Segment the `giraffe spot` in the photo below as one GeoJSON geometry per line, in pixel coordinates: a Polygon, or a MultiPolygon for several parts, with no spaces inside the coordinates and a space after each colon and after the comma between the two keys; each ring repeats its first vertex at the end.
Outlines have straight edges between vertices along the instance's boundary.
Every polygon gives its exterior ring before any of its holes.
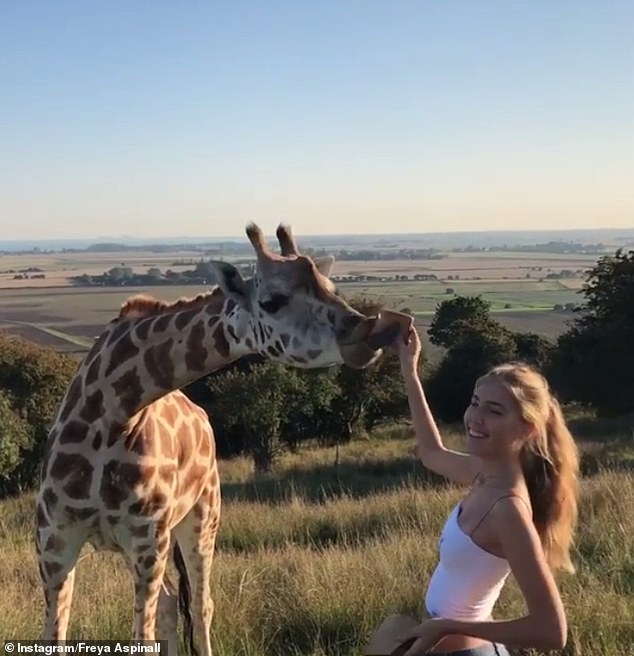
{"type": "Polygon", "coordinates": [[[118,424],[113,424],[110,428],[107,440],[107,447],[113,446],[119,439],[121,435],[122,430],[122,426],[118,424]]]}
{"type": "Polygon", "coordinates": [[[44,561],[43,566],[44,572],[47,578],[53,577],[56,574],[60,572],[63,568],[62,564],[56,562],[48,561],[44,561]]]}
{"type": "Polygon", "coordinates": [[[49,486],[43,491],[42,498],[45,506],[49,512],[54,508],[58,500],[58,497],[53,490],[49,486]]]}
{"type": "Polygon", "coordinates": [[[37,527],[42,528],[49,526],[49,521],[47,517],[43,507],[40,505],[38,505],[36,510],[37,522],[37,527]]]}
{"type": "Polygon", "coordinates": [[[82,394],[82,379],[78,376],[73,379],[73,380],[67,392],[63,403],[63,407],[60,415],[60,419],[63,423],[67,420],[70,414],[74,409],[82,394]]]}
{"type": "Polygon", "coordinates": [[[144,358],[144,363],[149,374],[157,387],[161,389],[170,389],[174,382],[174,364],[171,358],[171,351],[174,341],[172,337],[161,344],[148,348],[145,353],[144,358]]]}
{"type": "Polygon", "coordinates": [[[245,341],[246,345],[248,349],[252,350],[254,347],[253,343],[251,339],[247,337],[245,341]]]}
{"type": "Polygon", "coordinates": [[[193,464],[189,469],[183,483],[183,486],[185,490],[190,488],[196,485],[200,485],[205,479],[206,475],[208,472],[208,468],[201,465],[193,464]]]}
{"type": "Polygon", "coordinates": [[[110,335],[107,342],[107,346],[110,346],[116,341],[129,329],[129,323],[125,322],[118,323],[112,324],[115,326],[110,335]]]}
{"type": "Polygon", "coordinates": [[[166,403],[163,415],[165,420],[168,424],[173,426],[177,419],[178,415],[177,408],[171,403],[166,403]]]}
{"type": "Polygon", "coordinates": [[[170,325],[172,318],[171,314],[164,314],[159,316],[154,320],[152,328],[152,332],[155,334],[159,334],[166,331],[170,325]]]}
{"type": "Polygon", "coordinates": [[[274,357],[278,356],[279,354],[277,350],[274,346],[268,346],[267,349],[268,354],[274,357]]]}
{"type": "Polygon", "coordinates": [[[117,380],[111,384],[125,412],[130,416],[138,409],[143,395],[143,390],[139,376],[135,367],[125,373],[117,380]]]}
{"type": "Polygon", "coordinates": [[[64,540],[58,535],[52,534],[48,539],[44,547],[45,551],[53,551],[55,552],[63,550],[65,546],[64,540]]]}
{"type": "Polygon", "coordinates": [[[177,330],[181,331],[199,314],[200,310],[197,308],[194,309],[186,310],[179,312],[175,315],[174,325],[177,330]]]}
{"type": "Polygon", "coordinates": [[[101,431],[97,431],[93,439],[92,443],[92,447],[94,451],[98,451],[101,447],[103,441],[103,437],[101,431]]]}
{"type": "Polygon", "coordinates": [[[296,350],[301,348],[301,343],[298,337],[296,336],[295,335],[292,339],[292,348],[296,350]]]}
{"type": "Polygon", "coordinates": [[[85,384],[88,386],[95,382],[98,378],[102,360],[101,356],[97,355],[92,361],[89,366],[86,375],[85,380],[85,384]]]}
{"type": "Polygon", "coordinates": [[[88,427],[84,422],[74,421],[69,421],[62,429],[59,435],[59,444],[80,443],[86,439],[88,432],[88,427]]]}
{"type": "Polygon", "coordinates": [[[100,494],[106,508],[111,509],[115,509],[119,508],[122,502],[128,498],[132,489],[142,481],[142,474],[139,466],[127,463],[123,463],[116,460],[110,460],[104,466],[100,489],[100,494]]]}
{"type": "Polygon", "coordinates": [[[135,330],[135,334],[140,342],[145,342],[148,336],[151,327],[153,323],[156,323],[153,317],[147,317],[140,321],[136,326],[135,330]]]}
{"type": "Polygon", "coordinates": [[[92,517],[97,515],[97,510],[90,508],[76,508],[68,507],[64,509],[65,515],[70,519],[74,521],[79,521],[84,522],[92,517]]]}
{"type": "Polygon", "coordinates": [[[201,320],[193,326],[187,340],[187,351],[185,357],[186,365],[188,369],[201,372],[205,370],[205,363],[208,356],[208,352],[203,342],[205,335],[205,329],[203,321],[201,320]]]}
{"type": "Polygon", "coordinates": [[[110,516],[110,515],[106,517],[107,522],[112,526],[114,526],[118,524],[120,520],[119,517],[115,516],[110,516]]]}
{"type": "Polygon", "coordinates": [[[281,337],[282,343],[285,350],[288,346],[290,341],[290,335],[286,333],[282,333],[280,337],[281,337]]]}
{"type": "Polygon", "coordinates": [[[84,405],[80,413],[80,417],[89,423],[94,422],[105,414],[105,410],[103,404],[104,396],[102,390],[98,390],[86,398],[84,405]]]}
{"type": "Polygon", "coordinates": [[[233,299],[229,298],[226,303],[225,308],[225,312],[226,314],[230,314],[237,306],[236,302],[233,299]]]}
{"type": "Polygon", "coordinates": [[[164,535],[164,536],[160,538],[157,545],[157,549],[159,552],[163,552],[167,549],[169,542],[169,537],[168,535],[164,535]]]}
{"type": "Polygon", "coordinates": [[[310,361],[318,358],[321,355],[322,351],[320,350],[308,350],[307,354],[310,361]]]}
{"type": "Polygon", "coordinates": [[[87,459],[78,454],[67,454],[59,453],[53,467],[54,469],[61,457],[69,458],[69,462],[62,462],[61,467],[71,466],[71,470],[63,489],[67,496],[74,499],[83,499],[89,496],[92,477],[93,467],[87,459]]]}
{"type": "Polygon", "coordinates": [[[139,525],[134,525],[130,526],[130,531],[133,537],[138,538],[144,538],[148,536],[150,528],[150,524],[143,524],[139,525]]]}
{"type": "Polygon", "coordinates": [[[301,363],[306,363],[309,361],[305,358],[300,356],[295,355],[291,355],[291,359],[296,362],[301,363]]]}
{"type": "Polygon", "coordinates": [[[230,347],[228,342],[224,333],[223,327],[221,323],[219,323],[214,331],[212,336],[214,341],[214,345],[216,350],[218,354],[225,358],[229,356],[230,352],[230,347]]]}
{"type": "Polygon", "coordinates": [[[238,343],[239,339],[235,331],[234,327],[230,324],[228,325],[227,326],[227,332],[234,342],[238,343]]]}
{"type": "Polygon", "coordinates": [[[172,464],[173,465],[159,465],[157,469],[158,473],[158,476],[161,481],[171,481],[176,474],[176,466],[172,464]]]}
{"type": "Polygon", "coordinates": [[[128,333],[123,335],[112,349],[110,355],[110,360],[104,375],[108,376],[118,367],[128,362],[139,354],[140,350],[133,342],[130,334],[128,333]]]}
{"type": "Polygon", "coordinates": [[[260,343],[264,343],[266,340],[266,338],[264,330],[262,324],[258,324],[259,333],[260,337],[260,343]]]}

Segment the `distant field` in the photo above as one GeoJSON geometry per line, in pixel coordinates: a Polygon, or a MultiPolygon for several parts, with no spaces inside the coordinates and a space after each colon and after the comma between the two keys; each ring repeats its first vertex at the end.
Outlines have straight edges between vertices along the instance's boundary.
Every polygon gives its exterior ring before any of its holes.
{"type": "MultiPolygon", "coordinates": [[[[404,281],[340,282],[340,291],[348,297],[363,295],[380,301],[387,307],[408,309],[416,315],[419,325],[426,326],[440,302],[457,295],[480,295],[491,303],[492,310],[502,323],[515,330],[532,331],[552,338],[564,331],[573,314],[565,311],[553,311],[554,306],[579,303],[579,291],[583,281],[582,273],[594,264],[596,257],[518,253],[488,254],[460,253],[440,260],[348,261],[337,262],[333,274],[339,276],[363,274],[382,277],[406,275],[411,279],[404,281]],[[545,279],[545,275],[563,270],[576,271],[579,277],[561,279],[545,279]],[[416,273],[437,275],[438,281],[411,281],[416,273]]],[[[135,293],[147,293],[170,300],[197,294],[205,289],[199,286],[171,286],[107,288],[73,287],[69,277],[85,273],[99,274],[116,265],[130,266],[140,273],[155,266],[162,270],[192,268],[192,264],[174,265],[178,261],[197,262],[201,253],[188,252],[156,253],[131,251],[122,253],[67,253],[0,256],[0,328],[61,350],[83,352],[108,321],[115,317],[126,298],[135,293]],[[15,279],[16,272],[37,267],[47,276],[41,279],[15,279]]]]}

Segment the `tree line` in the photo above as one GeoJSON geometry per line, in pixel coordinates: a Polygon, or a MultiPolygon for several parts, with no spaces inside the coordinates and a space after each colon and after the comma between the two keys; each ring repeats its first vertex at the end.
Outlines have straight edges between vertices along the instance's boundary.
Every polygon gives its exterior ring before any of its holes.
{"type": "MultiPolygon", "coordinates": [[[[429,342],[442,348],[443,355],[436,364],[422,357],[421,373],[434,414],[446,423],[460,420],[470,398],[475,379],[496,363],[517,359],[533,364],[547,376],[560,402],[584,404],[601,416],[617,416],[634,412],[634,364],[631,346],[634,342],[634,251],[617,250],[615,254],[603,256],[589,272],[581,292],[583,299],[564,333],[552,342],[534,333],[509,331],[491,316],[489,303],[479,296],[457,296],[438,304],[428,332],[429,342]]],[[[374,365],[362,371],[339,367],[311,370],[294,369],[269,362],[257,356],[245,358],[188,386],[184,391],[207,411],[216,435],[218,453],[224,457],[247,453],[259,472],[270,469],[281,449],[298,449],[305,440],[318,440],[324,444],[338,444],[381,423],[403,419],[408,411],[396,353],[389,351],[374,365]]],[[[0,334],[0,496],[30,488],[36,481],[49,426],[77,365],[75,360],[52,349],[0,334]]],[[[370,314],[378,309],[372,301],[360,298],[350,300],[360,311],[370,314]]]]}

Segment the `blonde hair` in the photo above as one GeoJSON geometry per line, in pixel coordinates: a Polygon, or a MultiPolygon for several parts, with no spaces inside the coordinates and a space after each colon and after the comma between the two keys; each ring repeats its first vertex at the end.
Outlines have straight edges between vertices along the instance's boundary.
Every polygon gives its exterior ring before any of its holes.
{"type": "Polygon", "coordinates": [[[521,452],[521,463],[533,510],[533,520],[538,533],[549,565],[553,570],[560,569],[575,572],[570,555],[577,518],[579,456],[576,444],[566,424],[560,405],[551,392],[545,378],[529,365],[522,363],[507,363],[495,367],[477,381],[476,385],[493,378],[501,381],[517,400],[523,420],[536,428],[536,434],[527,441],[521,452]]]}

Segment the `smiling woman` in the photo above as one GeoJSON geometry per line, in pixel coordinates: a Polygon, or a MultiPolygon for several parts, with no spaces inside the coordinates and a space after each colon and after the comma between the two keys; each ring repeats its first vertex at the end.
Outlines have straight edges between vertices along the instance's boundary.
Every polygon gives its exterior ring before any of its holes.
{"type": "Polygon", "coordinates": [[[429,618],[411,631],[406,639],[414,641],[405,656],[427,653],[488,656],[509,654],[505,646],[551,649],[564,647],[567,637],[567,618],[553,574],[558,569],[574,571],[569,554],[577,515],[578,477],[578,453],[559,406],[540,373],[520,362],[497,366],[476,381],[472,399],[463,416],[467,435],[467,454],[449,450],[444,445],[428,405],[416,370],[421,347],[417,332],[412,329],[408,345],[400,345],[401,364],[417,439],[418,452],[424,466],[456,483],[470,486],[467,494],[451,511],[439,540],[439,562],[428,585],[425,601],[429,618]],[[522,618],[494,621],[492,612],[507,578],[512,572],[523,594],[528,612],[522,618]]]}

